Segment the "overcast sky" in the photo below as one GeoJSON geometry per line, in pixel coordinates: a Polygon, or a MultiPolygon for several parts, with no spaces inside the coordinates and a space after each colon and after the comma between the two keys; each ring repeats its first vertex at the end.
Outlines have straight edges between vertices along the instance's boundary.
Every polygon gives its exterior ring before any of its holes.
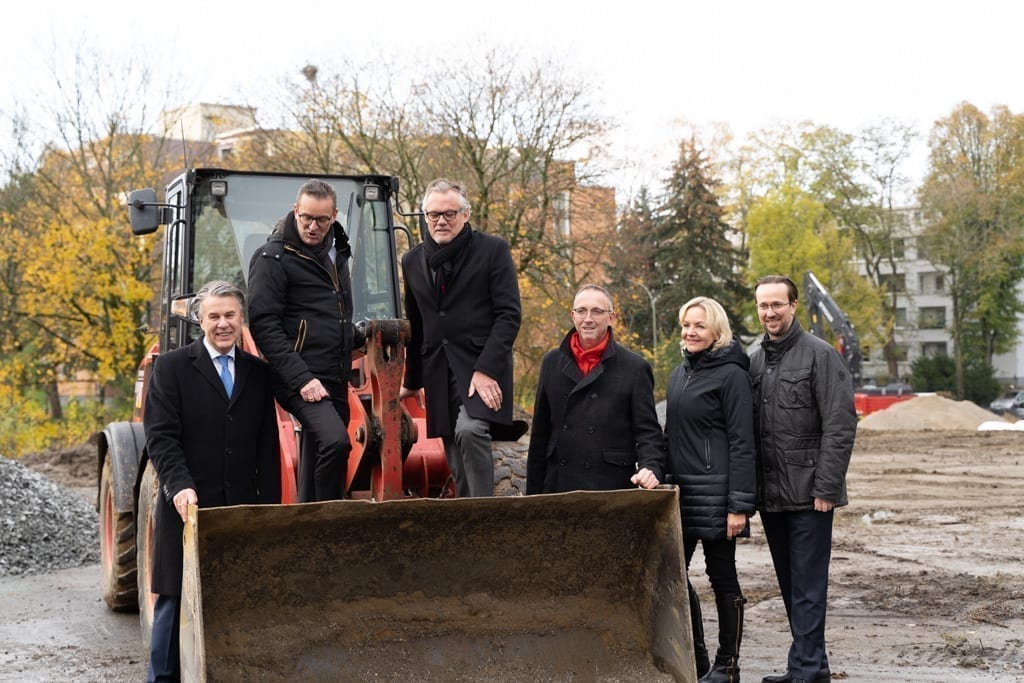
{"type": "Polygon", "coordinates": [[[6,12],[0,27],[0,114],[7,115],[36,79],[45,78],[53,44],[71,44],[86,36],[92,44],[127,55],[150,45],[144,61],[160,66],[177,59],[196,100],[233,103],[252,81],[271,82],[298,71],[304,65],[397,52],[427,60],[432,52],[472,52],[484,44],[517,46],[525,52],[557,57],[599,87],[606,113],[622,123],[613,152],[643,166],[640,172],[664,177],[681,134],[680,119],[702,126],[724,121],[739,135],[761,127],[805,119],[851,131],[889,116],[915,125],[922,135],[914,175],[923,167],[924,141],[932,123],[966,100],[986,111],[1001,103],[1017,113],[1024,111],[1024,61],[1021,50],[1024,3],[1008,0],[857,1],[797,0],[612,2],[608,0],[428,1],[285,3],[178,0],[174,2],[34,0],[6,12]]]}

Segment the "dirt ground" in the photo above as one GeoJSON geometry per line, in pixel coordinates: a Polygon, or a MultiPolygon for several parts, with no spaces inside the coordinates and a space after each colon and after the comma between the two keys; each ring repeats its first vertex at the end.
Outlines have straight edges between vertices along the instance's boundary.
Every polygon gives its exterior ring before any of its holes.
{"type": "MultiPolygon", "coordinates": [[[[850,504],[836,513],[827,634],[833,679],[855,681],[1024,681],[1024,433],[1009,431],[872,431],[860,430],[848,479],[850,504]]],[[[103,681],[142,680],[146,660],[139,648],[137,616],[108,613],[99,597],[99,566],[95,565],[36,576],[0,579],[0,681],[103,681]]],[[[789,634],[759,522],[754,518],[752,538],[742,542],[737,553],[741,584],[749,600],[741,661],[745,681],[757,681],[765,674],[783,671],[789,634]]],[[[33,464],[60,483],[94,497],[93,466],[33,464]]],[[[702,597],[710,646],[716,634],[713,604],[699,552],[690,571],[702,597]]]]}

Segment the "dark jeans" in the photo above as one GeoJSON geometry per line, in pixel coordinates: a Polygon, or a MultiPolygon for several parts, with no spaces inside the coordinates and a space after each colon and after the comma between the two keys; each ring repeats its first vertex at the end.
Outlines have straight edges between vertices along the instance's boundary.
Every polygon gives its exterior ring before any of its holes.
{"type": "Polygon", "coordinates": [[[174,596],[159,595],[155,604],[150,645],[150,660],[147,672],[146,683],[180,681],[179,639],[180,597],[174,596]]]}
{"type": "Polygon", "coordinates": [[[788,617],[793,640],[789,653],[787,666],[788,672],[792,677],[813,680],[820,672],[829,669],[825,638],[828,578],[832,540],[833,512],[820,512],[808,510],[788,512],[761,512],[761,519],[788,617]]]}
{"type": "Polygon", "coordinates": [[[315,402],[306,402],[298,393],[289,396],[284,407],[302,424],[297,485],[299,502],[325,501],[343,499],[345,492],[345,481],[351,445],[347,430],[349,419],[348,388],[346,383],[327,382],[320,378],[331,398],[315,402]]]}

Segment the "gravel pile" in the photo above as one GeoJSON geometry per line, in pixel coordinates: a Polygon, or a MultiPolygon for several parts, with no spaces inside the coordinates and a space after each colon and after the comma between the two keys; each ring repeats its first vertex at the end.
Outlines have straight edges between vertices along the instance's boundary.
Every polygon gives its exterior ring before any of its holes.
{"type": "Polygon", "coordinates": [[[40,573],[99,562],[98,517],[94,507],[79,494],[61,487],[45,476],[27,468],[17,461],[0,456],[0,576],[13,576],[40,573]]]}

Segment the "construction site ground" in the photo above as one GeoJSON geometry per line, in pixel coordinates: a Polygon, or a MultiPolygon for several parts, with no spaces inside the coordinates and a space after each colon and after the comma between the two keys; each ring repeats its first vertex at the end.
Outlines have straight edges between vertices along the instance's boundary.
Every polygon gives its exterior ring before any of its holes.
{"type": "MultiPolygon", "coordinates": [[[[886,425],[872,430],[862,421],[848,478],[850,505],[836,512],[827,637],[834,680],[860,681],[1024,681],[1024,432],[966,430],[947,417],[951,430],[921,429],[907,412],[899,421],[905,430],[886,425]]],[[[0,680],[81,681],[142,680],[146,662],[140,649],[137,616],[109,613],[100,599],[98,564],[29,576],[0,578],[0,680]]],[[[759,520],[753,519],[751,538],[740,543],[738,553],[739,578],[748,600],[741,664],[745,681],[783,670],[790,636],[759,520]]],[[[92,498],[95,474],[89,467],[39,468],[59,483],[92,498]]],[[[712,596],[699,549],[690,573],[702,598],[710,649],[717,634],[712,596]]]]}

